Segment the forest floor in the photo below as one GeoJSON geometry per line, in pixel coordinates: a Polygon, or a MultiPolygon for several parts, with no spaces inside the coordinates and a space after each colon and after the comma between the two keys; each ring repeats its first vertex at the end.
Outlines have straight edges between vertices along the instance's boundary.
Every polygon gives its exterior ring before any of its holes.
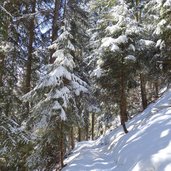
{"type": "Polygon", "coordinates": [[[127,125],[129,132],[128,134],[124,134],[121,126],[113,130],[108,130],[106,134],[94,141],[86,141],[78,143],[72,153],[65,161],[66,166],[64,167],[62,171],[171,171],[171,90],[167,90],[156,102],[149,105],[146,110],[136,116],[127,123],[127,125]]]}

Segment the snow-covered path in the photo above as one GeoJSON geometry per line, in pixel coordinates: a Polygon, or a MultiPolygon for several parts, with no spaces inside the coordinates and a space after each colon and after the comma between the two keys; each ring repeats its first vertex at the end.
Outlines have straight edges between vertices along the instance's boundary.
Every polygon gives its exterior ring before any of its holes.
{"type": "Polygon", "coordinates": [[[125,135],[120,127],[112,131],[108,131],[105,136],[101,137],[95,141],[89,141],[78,143],[71,156],[65,160],[66,166],[62,171],[171,171],[171,90],[169,90],[155,103],[150,105],[144,112],[134,118],[127,124],[129,133],[125,135]]]}

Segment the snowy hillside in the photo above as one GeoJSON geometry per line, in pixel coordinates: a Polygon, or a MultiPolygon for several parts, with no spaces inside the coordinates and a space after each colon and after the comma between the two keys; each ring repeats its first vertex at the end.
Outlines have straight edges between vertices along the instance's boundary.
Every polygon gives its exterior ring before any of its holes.
{"type": "Polygon", "coordinates": [[[121,127],[111,131],[108,131],[106,135],[100,138],[95,141],[82,142],[77,145],[72,154],[65,161],[66,167],[61,171],[171,171],[171,90],[169,90],[158,100],[154,103],[148,106],[146,110],[131,120],[127,124],[129,133],[125,135],[121,127]]]}

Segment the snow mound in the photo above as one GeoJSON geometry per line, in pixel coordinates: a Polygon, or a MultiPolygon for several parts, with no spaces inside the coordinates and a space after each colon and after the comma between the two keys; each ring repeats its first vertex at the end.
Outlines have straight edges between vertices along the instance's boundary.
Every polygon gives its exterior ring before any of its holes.
{"type": "Polygon", "coordinates": [[[151,103],[148,108],[128,122],[127,125],[129,133],[125,135],[121,127],[119,127],[113,130],[109,130],[106,134],[95,141],[90,141],[78,143],[76,147],[73,151],[71,155],[65,160],[66,167],[61,171],[171,171],[171,90],[169,90],[163,94],[163,96],[154,103],[151,103]]]}

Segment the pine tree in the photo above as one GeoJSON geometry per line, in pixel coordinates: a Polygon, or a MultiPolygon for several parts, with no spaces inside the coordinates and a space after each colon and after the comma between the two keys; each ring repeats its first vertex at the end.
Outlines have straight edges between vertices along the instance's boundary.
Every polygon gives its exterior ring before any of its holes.
{"type": "Polygon", "coordinates": [[[156,46],[158,47],[159,53],[158,62],[162,67],[163,74],[165,78],[169,85],[170,81],[170,76],[169,72],[171,67],[170,62],[170,46],[171,40],[170,33],[171,35],[170,22],[171,24],[170,17],[170,8],[171,6],[170,1],[166,0],[167,1],[155,1],[157,5],[156,6],[156,11],[158,11],[159,15],[158,13],[159,18],[158,22],[156,26],[156,28],[154,32],[155,35],[158,39],[156,46]]]}
{"type": "Polygon", "coordinates": [[[131,80],[131,78],[135,72],[134,68],[136,59],[135,55],[135,50],[134,46],[136,33],[138,34],[138,29],[135,33],[134,28],[137,29],[137,25],[136,21],[132,17],[129,11],[129,7],[125,3],[121,3],[117,2],[110,10],[110,14],[105,14],[105,13],[109,13],[106,9],[104,10],[104,16],[101,20],[100,26],[103,32],[100,45],[98,49],[98,55],[101,58],[97,60],[97,68],[94,72],[95,75],[100,76],[97,80],[100,85],[103,89],[103,94],[105,94],[112,100],[109,102],[113,102],[113,106],[116,102],[120,107],[120,111],[121,123],[123,126],[125,132],[127,133],[126,129],[125,124],[128,118],[127,113],[127,105],[126,94],[128,89],[127,85],[131,80]],[[104,17],[107,18],[107,22],[105,22],[104,17]]]}
{"type": "Polygon", "coordinates": [[[60,151],[60,156],[61,166],[63,166],[64,144],[65,133],[64,127],[69,124],[71,126],[75,123],[81,121],[81,115],[80,111],[81,107],[79,102],[81,97],[87,92],[88,94],[87,83],[78,77],[78,73],[75,74],[76,63],[75,62],[75,55],[77,48],[72,42],[75,42],[74,38],[71,33],[71,22],[65,19],[64,24],[61,28],[61,33],[59,36],[49,48],[49,49],[53,49],[54,52],[52,56],[55,60],[53,64],[47,65],[46,70],[46,74],[40,81],[36,87],[23,97],[26,100],[28,100],[34,104],[32,109],[31,116],[28,121],[29,125],[33,125],[34,127],[33,133],[36,135],[38,149],[34,150],[29,160],[34,161],[37,157],[39,158],[35,164],[35,166],[31,166],[31,168],[48,168],[52,167],[51,162],[53,162],[55,156],[58,156],[58,152],[60,151]],[[44,155],[42,149],[47,146],[46,152],[44,155]],[[49,156],[52,151],[50,150],[54,150],[54,156],[49,156]],[[43,142],[39,140],[43,138],[43,142]],[[49,157],[49,161],[46,161],[48,157],[49,157]],[[54,144],[54,137],[56,142],[54,144]],[[37,138],[40,136],[42,138],[37,138]]]}

